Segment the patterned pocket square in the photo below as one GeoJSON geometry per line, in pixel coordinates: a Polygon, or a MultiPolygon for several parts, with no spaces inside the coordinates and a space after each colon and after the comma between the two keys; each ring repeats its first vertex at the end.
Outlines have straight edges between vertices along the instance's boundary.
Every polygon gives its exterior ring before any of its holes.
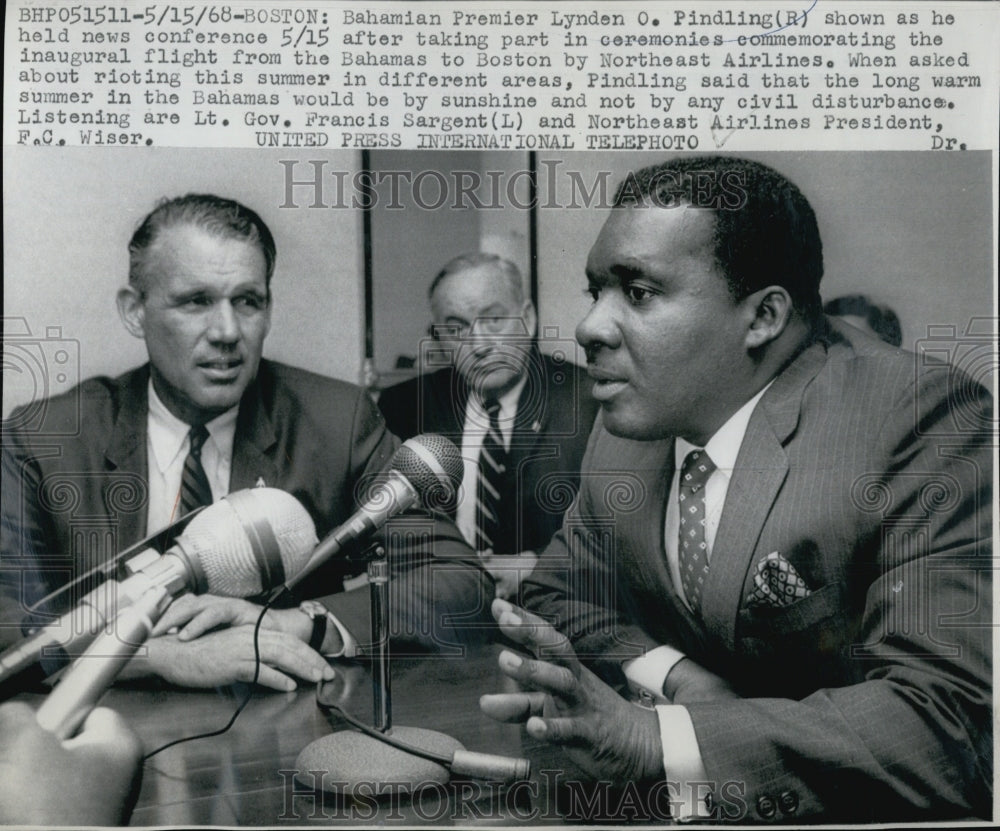
{"type": "Polygon", "coordinates": [[[810,595],[811,591],[792,565],[776,551],[770,553],[756,564],[756,571],[754,575],[754,587],[746,599],[747,604],[751,606],[783,607],[788,606],[810,595]]]}

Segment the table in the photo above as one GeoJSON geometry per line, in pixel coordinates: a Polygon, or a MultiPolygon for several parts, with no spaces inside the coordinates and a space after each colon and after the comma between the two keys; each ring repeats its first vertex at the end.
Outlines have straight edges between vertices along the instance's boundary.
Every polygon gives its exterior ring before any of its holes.
{"type": "MultiPolygon", "coordinates": [[[[532,826],[571,823],[666,822],[670,812],[665,790],[652,797],[635,789],[613,789],[606,783],[589,781],[563,751],[531,740],[519,725],[498,724],[479,712],[478,696],[512,685],[497,669],[498,645],[468,648],[464,655],[411,657],[392,662],[393,724],[437,729],[457,738],[469,750],[529,758],[533,766],[530,781],[508,786],[461,779],[425,791],[418,797],[405,796],[389,783],[369,799],[352,799],[312,790],[295,780],[295,758],[308,742],[345,726],[316,706],[314,685],[303,684],[291,694],[259,690],[227,734],[171,746],[145,763],[142,787],[130,823],[135,826],[161,825],[286,826],[346,824],[461,826],[532,826]]],[[[214,690],[189,690],[148,682],[117,685],[107,693],[101,704],[117,709],[140,735],[148,751],[174,739],[222,727],[231,716],[245,687],[214,690]]],[[[338,662],[337,696],[347,711],[369,724],[372,720],[371,671],[367,664],[338,662]]]]}

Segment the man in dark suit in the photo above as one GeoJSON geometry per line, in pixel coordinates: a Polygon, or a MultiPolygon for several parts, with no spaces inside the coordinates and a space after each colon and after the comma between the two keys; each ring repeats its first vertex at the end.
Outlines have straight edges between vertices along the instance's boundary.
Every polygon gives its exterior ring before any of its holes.
{"type": "Polygon", "coordinates": [[[991,397],[955,368],[896,349],[820,313],[821,242],[812,208],[796,187],[770,168],[734,157],[681,159],[628,176],[588,258],[587,275],[595,305],[577,328],[601,410],[583,465],[580,497],[524,587],[525,611],[495,600],[494,611],[504,632],[533,651],[534,658],[503,653],[500,666],[530,692],[485,696],[483,710],[501,720],[526,721],[529,735],[568,747],[585,767],[606,780],[664,786],[679,815],[742,821],[879,821],[992,815],[991,607],[991,397]],[[635,706],[615,691],[627,685],[652,707],[635,706]]]}
{"type": "MultiPolygon", "coordinates": [[[[234,201],[210,195],[190,195],[162,203],[143,221],[130,242],[130,282],[118,292],[118,309],[128,331],[145,342],[150,363],[116,379],[94,378],[63,395],[13,413],[4,427],[0,634],[8,643],[22,636],[27,611],[56,588],[104,563],[119,551],[231,491],[262,485],[287,490],[307,508],[321,537],[349,517],[365,487],[384,467],[398,446],[367,394],[357,387],[260,358],[271,312],[270,281],[277,251],[269,229],[256,213],[234,201]]],[[[198,614],[203,622],[240,624],[186,643],[170,635],[151,640],[143,667],[179,684],[210,685],[252,678],[254,660],[249,630],[258,609],[247,602],[180,599],[165,619],[177,625],[198,614]]],[[[261,641],[263,683],[283,689],[294,687],[293,676],[313,680],[331,672],[318,651],[335,654],[344,644],[339,621],[310,607],[269,611],[261,641]]],[[[440,522],[433,557],[450,562],[435,579],[452,585],[451,597],[468,597],[473,609],[481,592],[493,592],[478,568],[463,559],[469,552],[455,530],[440,522]]],[[[43,617],[65,611],[90,585],[85,581],[39,609],[43,617]]],[[[314,595],[338,590],[344,572],[334,569],[313,581],[314,595]]],[[[413,560],[396,564],[405,571],[430,561],[430,552],[414,552],[413,560]]]]}
{"type": "Polygon", "coordinates": [[[564,349],[547,356],[538,351],[536,314],[531,300],[524,296],[521,273],[513,263],[495,255],[478,253],[459,256],[444,266],[429,286],[433,340],[421,350],[422,375],[383,391],[378,402],[391,432],[404,439],[423,432],[442,433],[462,448],[465,465],[462,493],[456,509],[457,526],[496,580],[500,597],[515,594],[519,576],[530,572],[539,551],[559,527],[563,513],[577,490],[579,467],[597,408],[586,390],[586,377],[580,368],[569,361],[564,349]],[[491,445],[489,437],[494,425],[499,444],[491,445]]]}

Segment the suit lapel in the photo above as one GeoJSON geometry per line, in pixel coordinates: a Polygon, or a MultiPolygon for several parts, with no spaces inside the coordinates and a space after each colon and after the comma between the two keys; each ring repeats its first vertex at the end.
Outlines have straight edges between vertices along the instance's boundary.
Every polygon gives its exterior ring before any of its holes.
{"type": "MultiPolygon", "coordinates": [[[[131,474],[142,482],[148,482],[147,437],[148,391],[149,371],[147,366],[128,374],[123,378],[119,391],[119,409],[105,453],[106,470],[131,474]]],[[[104,503],[105,516],[118,518],[118,543],[121,548],[127,547],[143,537],[146,529],[148,490],[138,509],[133,511],[123,511],[110,501],[110,488],[105,487],[101,496],[104,503]]]]}
{"type": "Polygon", "coordinates": [[[241,402],[236,424],[229,492],[260,485],[275,487],[278,483],[278,469],[270,451],[277,442],[273,424],[263,404],[260,387],[260,375],[249,388],[241,402]]]}
{"type": "Polygon", "coordinates": [[[728,488],[723,512],[711,556],[711,565],[703,594],[702,615],[707,630],[722,639],[726,649],[734,649],[736,622],[747,572],[755,560],[757,541],[788,472],[788,461],[784,446],[798,424],[803,395],[807,386],[826,362],[825,343],[815,342],[804,350],[774,381],[757,406],[749,423],[728,488]]]}
{"type": "Polygon", "coordinates": [[[537,369],[534,373],[529,367],[527,374],[527,381],[519,393],[511,440],[512,458],[529,455],[540,435],[547,427],[550,413],[548,408],[549,398],[548,386],[549,382],[546,367],[540,354],[535,351],[529,359],[535,362],[537,369]],[[532,383],[533,376],[539,378],[540,388],[532,383]]]}
{"type": "Polygon", "coordinates": [[[421,432],[431,432],[440,433],[455,440],[460,447],[463,429],[468,393],[463,384],[453,369],[446,369],[432,374],[428,383],[420,386],[421,393],[430,399],[417,402],[421,409],[424,417],[421,432]]]}

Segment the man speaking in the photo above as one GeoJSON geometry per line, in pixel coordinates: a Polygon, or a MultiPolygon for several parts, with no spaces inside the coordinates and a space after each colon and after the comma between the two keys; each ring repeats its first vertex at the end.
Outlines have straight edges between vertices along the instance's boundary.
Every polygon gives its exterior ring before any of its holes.
{"type": "MultiPolygon", "coordinates": [[[[193,194],[163,202],[137,228],[129,245],[129,282],[118,294],[118,311],[129,333],[145,341],[150,363],[116,378],[94,378],[44,404],[42,422],[27,429],[22,412],[15,411],[3,430],[2,558],[0,564],[0,641],[11,644],[28,628],[62,612],[92,586],[85,581],[29,617],[28,610],[59,587],[103,563],[119,551],[190,512],[236,490],[264,485],[289,492],[305,506],[321,536],[351,516],[367,482],[384,468],[398,445],[363,389],[261,358],[271,319],[271,282],[276,256],[275,240],[263,220],[246,206],[218,196],[193,194]]],[[[176,683],[205,686],[253,678],[252,627],[245,625],[214,632],[185,644],[170,635],[149,642],[146,668],[176,683]]],[[[330,670],[317,650],[336,653],[344,641],[337,626],[318,626],[316,607],[269,612],[261,638],[262,683],[281,689],[292,689],[295,677],[316,680],[330,670]]],[[[470,598],[470,609],[490,587],[476,567],[462,565],[467,549],[455,530],[439,524],[434,557],[455,560],[435,578],[456,583],[452,596],[470,598]]],[[[335,569],[313,581],[316,595],[338,590],[341,576],[335,569]]]]}
{"type": "Polygon", "coordinates": [[[484,696],[482,709],[499,720],[524,721],[532,738],[563,745],[598,778],[647,787],[676,803],[680,816],[759,822],[927,821],[992,815],[991,560],[992,411],[989,393],[957,369],[904,352],[821,314],[822,249],[814,211],[797,187],[769,167],[734,157],[684,158],[628,176],[589,255],[586,274],[593,305],[577,329],[601,410],[582,465],[580,494],[523,590],[528,613],[498,599],[493,609],[505,634],[532,649],[533,657],[503,652],[500,667],[528,690],[484,696]],[[651,707],[636,706],[616,693],[628,683],[651,707]]]}

